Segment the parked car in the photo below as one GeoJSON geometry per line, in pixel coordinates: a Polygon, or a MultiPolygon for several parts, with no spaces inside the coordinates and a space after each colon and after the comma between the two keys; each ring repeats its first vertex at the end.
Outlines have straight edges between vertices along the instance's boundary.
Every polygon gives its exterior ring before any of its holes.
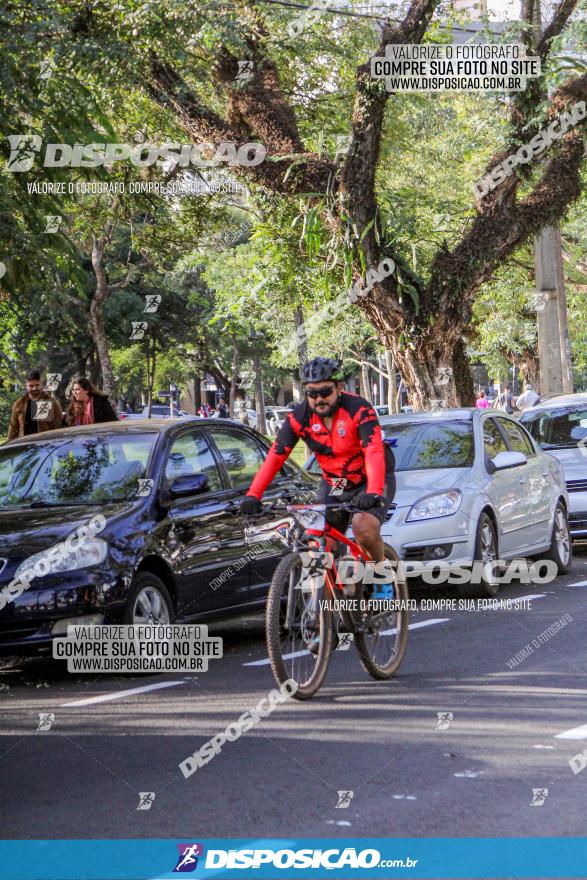
{"type": "MultiPolygon", "coordinates": [[[[248,427],[256,429],[257,427],[257,414],[255,410],[251,409],[246,409],[248,423],[248,427]]],[[[243,424],[240,418],[234,417],[230,420],[237,424],[243,424]]]]}
{"type": "MultiPolygon", "coordinates": [[[[558,460],[541,449],[518,421],[506,414],[467,408],[393,415],[379,419],[383,432],[395,454],[397,488],[395,498],[396,510],[389,513],[381,534],[403,560],[421,562],[443,560],[449,565],[469,565],[475,560],[511,559],[537,554],[555,561],[560,572],[569,571],[571,561],[571,550],[567,518],[569,504],[562,467],[558,460]]],[[[484,583],[477,586],[462,586],[463,593],[492,596],[498,591],[495,583],[484,583]]],[[[305,464],[312,474],[318,470],[315,459],[305,464]]]]}
{"type": "Polygon", "coordinates": [[[525,411],[520,418],[520,422],[530,433],[543,450],[549,452],[559,460],[563,468],[569,499],[569,523],[571,535],[574,539],[587,539],[587,394],[570,394],[572,395],[554,396],[525,411]]]}
{"type": "MultiPolygon", "coordinates": [[[[472,409],[447,410],[436,413],[409,413],[382,419],[383,434],[393,443],[397,472],[396,509],[383,527],[383,534],[405,560],[444,560],[458,565],[476,560],[509,559],[539,554],[554,561],[561,573],[570,569],[571,551],[567,517],[569,504],[562,468],[557,460],[542,450],[516,420],[504,413],[483,412],[472,409]]],[[[496,584],[485,583],[471,591],[493,596],[497,591],[496,584]]]]}
{"type": "MultiPolygon", "coordinates": [[[[173,411],[169,405],[152,404],[151,409],[151,418],[189,417],[190,414],[173,406],[173,411]]],[[[142,412],[137,416],[140,418],[148,418],[148,405],[143,407],[142,412]]]]}
{"type": "Polygon", "coordinates": [[[275,436],[283,424],[288,414],[292,411],[292,407],[268,407],[266,411],[266,420],[267,434],[270,436],[275,436]]]}
{"type": "MultiPolygon", "coordinates": [[[[280,535],[285,521],[272,513],[245,522],[238,506],[270,445],[254,431],[225,420],[150,419],[68,428],[20,438],[0,446],[0,590],[54,547],[100,513],[107,523],[99,535],[78,544],[49,574],[31,579],[30,587],[0,610],[0,654],[10,654],[50,648],[52,637],[65,634],[71,623],[200,621],[244,613],[262,607],[272,574],[284,548],[280,535]],[[238,559],[240,563],[217,589],[210,585],[238,559]]],[[[306,501],[313,497],[314,482],[295,465],[287,462],[267,493],[267,499],[286,493],[293,500],[306,501]]]]}

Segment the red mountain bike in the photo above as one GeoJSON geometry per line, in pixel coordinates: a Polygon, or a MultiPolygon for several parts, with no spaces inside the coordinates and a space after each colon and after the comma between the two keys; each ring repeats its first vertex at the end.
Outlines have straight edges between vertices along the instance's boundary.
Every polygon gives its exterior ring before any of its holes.
{"type": "MultiPolygon", "coordinates": [[[[393,566],[393,600],[375,603],[371,598],[373,588],[361,579],[351,590],[342,583],[338,571],[342,556],[352,565],[351,559],[365,564],[370,561],[356,543],[326,522],[326,509],[356,512],[350,504],[333,505],[308,504],[282,506],[294,521],[288,530],[286,540],[292,551],[280,561],[273,576],[266,608],[266,629],[267,647],[273,673],[279,685],[291,678],[298,684],[295,699],[307,699],[315,695],[324,680],[332,652],[339,645],[339,636],[353,637],[363,668],[375,679],[390,679],[399,668],[405,651],[408,633],[408,590],[401,567],[393,566]]],[[[386,559],[397,562],[399,558],[391,548],[386,547],[386,559]]]]}

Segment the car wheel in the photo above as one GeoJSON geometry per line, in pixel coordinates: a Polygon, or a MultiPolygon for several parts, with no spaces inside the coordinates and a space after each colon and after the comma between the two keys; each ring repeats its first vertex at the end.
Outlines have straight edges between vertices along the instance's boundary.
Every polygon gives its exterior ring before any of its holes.
{"type": "MultiPolygon", "coordinates": [[[[475,561],[485,564],[498,559],[498,548],[496,532],[492,519],[487,513],[482,513],[477,526],[475,546],[475,561]]],[[[480,583],[460,585],[459,591],[462,596],[470,598],[474,597],[487,598],[495,597],[499,589],[499,582],[487,580],[485,573],[483,573],[480,583]]]]}
{"type": "Polygon", "coordinates": [[[555,510],[550,550],[544,554],[544,559],[551,560],[557,564],[558,574],[566,574],[570,571],[572,562],[572,547],[566,510],[559,500],[555,510]]]}
{"type": "Polygon", "coordinates": [[[172,622],[174,616],[172,600],[167,589],[161,580],[151,572],[142,571],[134,578],[124,614],[124,624],[166,624],[172,622]]]}

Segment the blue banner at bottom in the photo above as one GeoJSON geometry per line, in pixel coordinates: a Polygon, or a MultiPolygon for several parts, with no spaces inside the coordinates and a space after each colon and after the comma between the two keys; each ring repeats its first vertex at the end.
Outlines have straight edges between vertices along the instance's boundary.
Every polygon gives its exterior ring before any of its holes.
{"type": "Polygon", "coordinates": [[[0,880],[172,880],[180,875],[200,880],[215,878],[219,880],[305,880],[359,878],[367,879],[410,878],[414,880],[440,880],[444,878],[482,878],[488,880],[503,878],[587,878],[587,838],[489,838],[307,839],[195,839],[189,840],[38,840],[0,841],[0,880]]]}

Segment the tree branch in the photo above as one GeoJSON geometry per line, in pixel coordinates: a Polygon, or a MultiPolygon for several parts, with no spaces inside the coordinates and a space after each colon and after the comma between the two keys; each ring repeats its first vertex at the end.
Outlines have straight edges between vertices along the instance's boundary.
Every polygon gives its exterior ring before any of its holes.
{"type": "MultiPolygon", "coordinates": [[[[171,66],[154,56],[151,62],[151,78],[146,87],[149,94],[160,106],[172,110],[180,125],[196,143],[208,143],[217,144],[224,141],[235,143],[237,148],[246,143],[241,130],[230,124],[204,106],[178,73],[171,66]]],[[[294,194],[307,192],[326,191],[329,182],[334,175],[334,164],[313,154],[301,153],[269,155],[257,166],[236,165],[231,169],[236,176],[252,178],[263,185],[277,192],[294,194]]],[[[272,128],[268,119],[262,128],[266,132],[272,128]]],[[[257,136],[257,131],[252,131],[250,136],[257,136]]]]}
{"type": "MultiPolygon", "coordinates": [[[[434,261],[427,293],[429,301],[436,303],[440,321],[449,333],[452,324],[470,320],[473,296],[479,285],[490,278],[495,269],[521,245],[545,227],[557,224],[565,214],[571,203],[577,199],[581,191],[581,170],[584,153],[584,143],[580,126],[584,121],[565,133],[561,140],[558,154],[549,161],[532,192],[520,202],[500,196],[507,181],[486,197],[468,233],[453,250],[440,252],[434,261]],[[463,300],[466,308],[462,313],[463,300]],[[454,279],[460,283],[455,287],[454,279]]],[[[587,75],[565,86],[565,94],[581,95],[580,79],[584,95],[587,99],[587,75]]],[[[516,184],[509,179],[511,188],[516,184]]]]}
{"type": "MultiPolygon", "coordinates": [[[[413,0],[404,20],[394,26],[388,20],[383,28],[379,48],[366,62],[358,67],[356,79],[356,96],[352,121],[352,141],[340,173],[340,191],[348,214],[352,219],[360,236],[370,223],[372,224],[361,243],[367,266],[376,267],[382,255],[375,227],[379,222],[375,192],[375,178],[379,156],[385,107],[390,95],[383,80],[374,80],[371,75],[371,63],[374,58],[384,56],[387,45],[417,42],[422,39],[439,0],[413,0]]],[[[378,298],[387,298],[387,306],[400,315],[401,309],[398,294],[396,277],[392,275],[385,279],[384,285],[377,285],[378,298]]]]}
{"type": "Polygon", "coordinates": [[[553,38],[559,35],[569,20],[577,5],[577,0],[561,0],[549,23],[543,32],[541,37],[536,47],[536,53],[540,56],[543,63],[546,59],[550,51],[550,45],[553,38]]]}

